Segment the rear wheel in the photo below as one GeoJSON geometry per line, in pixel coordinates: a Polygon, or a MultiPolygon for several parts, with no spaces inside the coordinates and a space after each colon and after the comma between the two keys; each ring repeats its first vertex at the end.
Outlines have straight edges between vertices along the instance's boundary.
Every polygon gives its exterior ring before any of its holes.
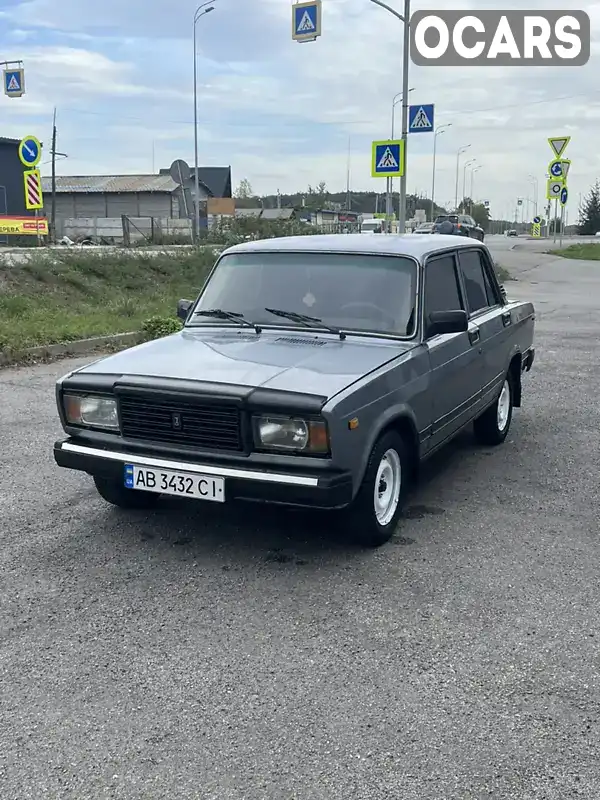
{"type": "Polygon", "coordinates": [[[408,488],[410,471],[409,449],[401,435],[394,431],[389,431],[381,436],[373,448],[361,486],[353,502],[343,515],[346,527],[352,541],[356,544],[367,547],[378,547],[389,541],[393,534],[400,516],[408,488]]]}
{"type": "Polygon", "coordinates": [[[160,494],[152,492],[140,491],[127,488],[117,480],[98,477],[94,477],[94,481],[97,491],[104,500],[111,504],[120,508],[129,509],[143,509],[152,508],[160,498],[160,494]]]}
{"type": "Polygon", "coordinates": [[[504,442],[508,434],[512,420],[514,388],[512,376],[509,372],[505,379],[499,396],[496,402],[477,419],[474,424],[474,432],[477,440],[483,445],[497,445],[504,442]]]}

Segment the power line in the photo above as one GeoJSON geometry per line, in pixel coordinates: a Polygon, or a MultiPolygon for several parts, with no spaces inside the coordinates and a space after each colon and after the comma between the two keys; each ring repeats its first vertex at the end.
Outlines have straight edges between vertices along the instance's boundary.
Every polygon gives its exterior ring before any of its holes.
{"type": "MultiPolygon", "coordinates": [[[[549,103],[553,103],[600,94],[600,90],[591,90],[593,91],[560,96],[544,99],[479,109],[469,109],[457,110],[443,116],[452,119],[467,115],[471,117],[487,113],[515,109],[520,109],[549,103]]],[[[303,120],[304,124],[337,127],[353,125],[373,124],[373,116],[357,120],[341,120],[329,121],[303,120]]],[[[94,116],[102,118],[115,118],[114,112],[100,112],[63,106],[60,111],[94,116]]],[[[117,120],[122,121],[141,123],[147,123],[147,117],[119,115],[117,120]]],[[[242,127],[271,127],[270,123],[245,120],[242,127]]],[[[165,119],[161,117],[161,122],[179,125],[189,125],[189,119],[165,119]]],[[[219,122],[218,127],[231,127],[240,129],[240,121],[232,121],[230,122],[219,122]]],[[[296,116],[288,122],[281,122],[276,124],[283,127],[288,125],[297,127],[300,117],[296,116]]],[[[157,107],[148,108],[149,113],[156,113],[157,107]]]]}

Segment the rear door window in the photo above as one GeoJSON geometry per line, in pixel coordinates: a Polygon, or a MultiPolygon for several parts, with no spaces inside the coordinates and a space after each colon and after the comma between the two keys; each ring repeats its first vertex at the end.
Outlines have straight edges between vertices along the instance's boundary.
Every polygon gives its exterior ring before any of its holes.
{"type": "Polygon", "coordinates": [[[459,253],[459,264],[464,283],[469,315],[480,313],[489,307],[497,304],[493,290],[490,294],[491,284],[490,278],[486,276],[485,267],[479,250],[469,250],[459,253]]]}
{"type": "Polygon", "coordinates": [[[424,305],[426,322],[430,313],[442,311],[454,311],[463,309],[456,266],[455,256],[451,254],[433,258],[426,263],[425,270],[424,305]]]}

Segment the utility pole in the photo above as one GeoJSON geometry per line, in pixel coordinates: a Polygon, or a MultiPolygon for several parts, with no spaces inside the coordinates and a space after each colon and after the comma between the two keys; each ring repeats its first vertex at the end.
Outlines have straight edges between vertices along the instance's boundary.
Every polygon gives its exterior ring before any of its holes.
{"type": "Polygon", "coordinates": [[[351,151],[351,136],[348,139],[347,165],[346,184],[346,208],[349,212],[351,209],[351,202],[350,179],[350,173],[351,151]]]}
{"type": "Polygon", "coordinates": [[[56,149],[57,139],[56,116],[56,108],[55,106],[53,116],[52,142],[51,151],[51,222],[50,241],[54,244],[56,244],[56,158],[57,154],[56,149]]]}

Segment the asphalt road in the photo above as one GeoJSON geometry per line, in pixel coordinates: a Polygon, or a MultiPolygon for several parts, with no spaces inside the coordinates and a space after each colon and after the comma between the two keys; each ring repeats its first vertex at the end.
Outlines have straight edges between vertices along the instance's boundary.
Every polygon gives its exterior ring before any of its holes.
{"type": "Polygon", "coordinates": [[[375,552],[352,551],[311,514],[247,508],[243,511],[165,500],[156,513],[120,512],[103,504],[88,477],[55,468],[50,449],[60,430],[54,409],[53,381],[78,361],[0,372],[0,423],[2,427],[0,623],[0,797],[4,800],[71,798],[75,800],[447,800],[563,800],[598,797],[600,774],[600,614],[598,477],[600,464],[598,338],[600,331],[600,266],[541,257],[524,244],[522,252],[489,243],[519,280],[506,285],[510,295],[535,299],[537,307],[537,359],[507,443],[495,450],[478,448],[466,434],[431,464],[393,541],[375,552]]]}

